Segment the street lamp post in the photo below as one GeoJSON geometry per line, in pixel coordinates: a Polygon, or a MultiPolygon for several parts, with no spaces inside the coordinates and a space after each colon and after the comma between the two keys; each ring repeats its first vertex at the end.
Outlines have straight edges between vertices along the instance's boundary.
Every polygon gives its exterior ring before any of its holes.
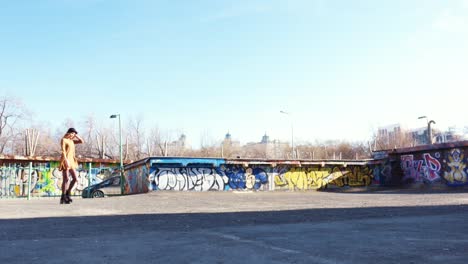
{"type": "Polygon", "coordinates": [[[124,186],[123,167],[123,163],[122,144],[122,136],[121,121],[120,114],[114,114],[109,117],[111,118],[117,118],[118,116],[119,128],[119,147],[120,161],[120,165],[119,169],[120,173],[120,181],[121,193],[123,196],[124,192],[124,186]]]}
{"type": "Polygon", "coordinates": [[[284,111],[281,110],[280,113],[287,115],[290,119],[291,125],[291,142],[292,150],[292,154],[291,158],[293,159],[295,158],[294,141],[294,130],[293,123],[291,115],[291,113],[284,111]]]}
{"type": "Polygon", "coordinates": [[[420,119],[426,119],[427,127],[427,136],[428,144],[433,144],[432,137],[432,129],[431,125],[437,123],[433,120],[428,121],[430,120],[428,120],[427,116],[421,116],[417,118],[420,119]]]}

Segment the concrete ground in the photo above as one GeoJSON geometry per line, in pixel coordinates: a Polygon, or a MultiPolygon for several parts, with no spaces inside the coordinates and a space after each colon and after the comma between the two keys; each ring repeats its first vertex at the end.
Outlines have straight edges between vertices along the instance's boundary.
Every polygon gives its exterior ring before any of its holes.
{"type": "Polygon", "coordinates": [[[450,263],[468,263],[468,192],[428,192],[399,190],[374,192],[160,192],[138,195],[97,199],[83,199],[76,197],[71,205],[59,205],[59,198],[35,198],[29,201],[24,199],[0,200],[0,263],[239,263],[450,263]]]}

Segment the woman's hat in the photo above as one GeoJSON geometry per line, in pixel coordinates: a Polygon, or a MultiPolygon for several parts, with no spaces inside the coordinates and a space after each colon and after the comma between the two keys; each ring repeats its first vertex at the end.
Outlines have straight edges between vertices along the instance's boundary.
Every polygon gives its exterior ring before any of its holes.
{"type": "Polygon", "coordinates": [[[74,128],[69,128],[67,132],[68,133],[74,133],[78,134],[77,130],[74,128]]]}

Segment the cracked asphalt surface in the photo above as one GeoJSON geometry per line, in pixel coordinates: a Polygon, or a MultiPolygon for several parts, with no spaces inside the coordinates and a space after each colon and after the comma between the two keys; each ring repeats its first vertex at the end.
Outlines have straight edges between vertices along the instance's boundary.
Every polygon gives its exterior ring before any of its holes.
{"type": "Polygon", "coordinates": [[[465,263],[468,258],[468,195],[466,191],[459,192],[395,190],[366,192],[154,192],[146,194],[98,199],[83,199],[76,197],[71,205],[59,205],[59,198],[0,199],[0,263],[175,263],[445,263],[465,263]]]}

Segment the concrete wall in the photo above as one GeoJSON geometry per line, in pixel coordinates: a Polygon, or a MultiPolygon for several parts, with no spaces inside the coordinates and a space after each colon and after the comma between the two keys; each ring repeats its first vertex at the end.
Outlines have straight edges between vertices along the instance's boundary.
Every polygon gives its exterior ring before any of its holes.
{"type": "Polygon", "coordinates": [[[280,190],[314,190],[329,187],[347,187],[368,186],[372,184],[380,184],[379,180],[374,177],[374,164],[370,161],[283,161],[249,160],[207,159],[187,158],[155,157],[146,159],[125,166],[125,194],[131,194],[162,190],[175,191],[218,191],[241,190],[267,191],[280,190]]]}

